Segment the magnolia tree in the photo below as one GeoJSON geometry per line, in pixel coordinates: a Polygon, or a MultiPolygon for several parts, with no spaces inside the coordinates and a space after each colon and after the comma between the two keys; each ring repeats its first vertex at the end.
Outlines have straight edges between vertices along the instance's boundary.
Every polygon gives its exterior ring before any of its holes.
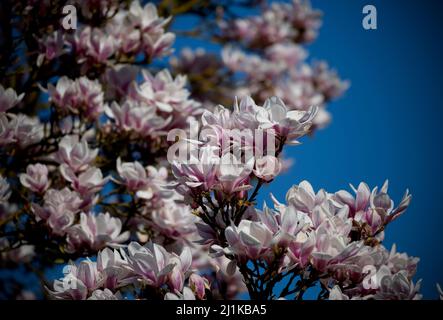
{"type": "Polygon", "coordinates": [[[66,1],[22,0],[1,2],[1,13],[0,160],[0,297],[10,299],[50,298],[55,299],[233,299],[247,293],[251,299],[302,299],[309,289],[320,299],[420,299],[419,284],[412,281],[419,260],[382,245],[386,227],[405,212],[411,198],[408,192],[395,204],[388,194],[388,183],[372,188],[363,182],[349,191],[316,190],[305,180],[289,189],[285,199],[271,198],[271,205],[256,206],[256,198],[262,186],[270,184],[290,164],[281,157],[284,149],[297,145],[300,138],[326,126],[330,118],[327,107],[329,101],[341,95],[348,87],[325,62],[308,63],[305,46],[316,38],[322,15],[305,1],[266,4],[261,1],[164,1],[153,4],[136,1],[90,0],[66,1]],[[210,53],[202,49],[173,50],[175,37],[195,37],[220,49],[210,53]],[[190,28],[179,29],[174,22],[184,16],[197,19],[190,28]],[[254,15],[236,15],[255,6],[254,15]]]}

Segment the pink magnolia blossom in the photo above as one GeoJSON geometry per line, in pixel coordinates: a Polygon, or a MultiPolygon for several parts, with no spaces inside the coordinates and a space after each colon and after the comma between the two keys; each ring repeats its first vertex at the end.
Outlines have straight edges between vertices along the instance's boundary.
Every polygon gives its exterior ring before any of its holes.
{"type": "Polygon", "coordinates": [[[89,248],[93,250],[99,250],[107,246],[114,246],[126,241],[129,237],[129,231],[122,232],[122,223],[120,219],[112,217],[107,213],[100,213],[96,215],[93,213],[81,213],[80,218],[80,224],[72,226],[68,231],[68,246],[70,251],[74,251],[83,248],[89,248]]]}
{"type": "Polygon", "coordinates": [[[23,98],[24,97],[24,93],[17,95],[16,91],[12,88],[9,88],[5,89],[1,84],[0,86],[0,112],[5,112],[10,109],[17,105],[23,98]]]}
{"type": "Polygon", "coordinates": [[[266,225],[261,222],[242,220],[238,226],[230,226],[226,229],[225,234],[228,244],[229,244],[228,251],[239,256],[241,258],[257,259],[257,258],[261,257],[270,250],[273,234],[266,225]]]}
{"type": "Polygon", "coordinates": [[[88,168],[89,164],[95,159],[98,153],[98,149],[90,149],[85,138],[80,140],[78,135],[70,135],[68,136],[64,136],[59,143],[59,149],[56,155],[57,160],[61,164],[65,164],[71,169],[75,172],[83,171],[88,168]]]}
{"type": "Polygon", "coordinates": [[[263,180],[268,182],[272,180],[280,173],[281,169],[281,164],[277,157],[266,155],[265,157],[259,158],[256,159],[255,164],[254,174],[259,178],[263,180]]]}
{"type": "Polygon", "coordinates": [[[53,286],[53,291],[48,289],[50,295],[52,299],[61,300],[69,299],[72,300],[84,300],[93,292],[100,287],[100,275],[96,267],[96,263],[88,260],[83,260],[78,266],[71,264],[66,267],[68,271],[63,279],[55,280],[53,286]]]}
{"type": "Polygon", "coordinates": [[[182,239],[191,234],[195,231],[195,225],[196,217],[192,215],[188,206],[180,205],[175,203],[171,201],[167,201],[164,206],[152,212],[151,217],[152,221],[152,225],[160,232],[170,238],[182,239]]]}
{"type": "Polygon", "coordinates": [[[201,300],[205,299],[205,291],[206,289],[210,289],[209,283],[207,279],[195,273],[193,273],[189,278],[189,284],[191,289],[194,293],[197,298],[201,300]]]}
{"type": "Polygon", "coordinates": [[[307,134],[312,125],[312,121],[315,116],[317,108],[313,108],[306,112],[293,110],[289,112],[283,101],[275,97],[272,98],[267,100],[264,105],[259,111],[257,115],[257,119],[260,123],[261,127],[265,129],[269,128],[273,128],[277,134],[285,139],[287,139],[288,143],[297,143],[297,139],[307,134]]]}
{"type": "Polygon", "coordinates": [[[85,61],[83,60],[91,59],[95,62],[100,63],[105,63],[109,57],[113,55],[118,48],[116,39],[111,35],[107,34],[102,30],[98,28],[92,28],[88,26],[84,28],[77,34],[75,36],[73,40],[73,45],[78,56],[81,57],[78,61],[80,63],[85,61]]]}
{"type": "Polygon", "coordinates": [[[45,60],[50,61],[56,58],[65,53],[65,38],[63,33],[61,30],[57,30],[52,33],[46,36],[39,40],[40,53],[37,59],[37,66],[41,66],[45,60]]]}
{"type": "Polygon", "coordinates": [[[86,196],[96,193],[101,190],[106,183],[109,179],[103,177],[101,170],[95,167],[90,167],[83,172],[77,175],[74,172],[71,168],[64,164],[59,167],[61,173],[65,180],[71,182],[71,187],[81,195],[86,196]]]}
{"type": "Polygon", "coordinates": [[[141,277],[141,281],[149,285],[158,287],[164,284],[168,281],[168,276],[172,271],[175,265],[171,259],[171,255],[162,246],[153,243],[149,243],[144,246],[132,241],[128,246],[128,266],[132,272],[141,277]]]}
{"type": "Polygon", "coordinates": [[[26,168],[26,173],[20,174],[20,180],[21,184],[32,191],[40,194],[45,192],[49,188],[50,184],[48,177],[48,170],[47,166],[39,163],[32,165],[28,165],[27,170],[26,168]]]}
{"type": "Polygon", "coordinates": [[[65,188],[61,190],[48,189],[45,194],[44,199],[44,203],[43,207],[33,202],[32,207],[33,211],[37,218],[45,220],[55,235],[64,235],[69,227],[74,223],[76,215],[80,209],[83,202],[75,191],[72,191],[67,188],[65,188]]]}
{"type": "Polygon", "coordinates": [[[120,105],[115,102],[105,108],[106,115],[110,118],[115,121],[116,127],[120,130],[128,132],[134,132],[143,137],[152,136],[156,136],[163,133],[162,129],[166,127],[170,121],[170,119],[165,119],[157,115],[154,107],[149,107],[143,104],[129,100],[120,105]]]}

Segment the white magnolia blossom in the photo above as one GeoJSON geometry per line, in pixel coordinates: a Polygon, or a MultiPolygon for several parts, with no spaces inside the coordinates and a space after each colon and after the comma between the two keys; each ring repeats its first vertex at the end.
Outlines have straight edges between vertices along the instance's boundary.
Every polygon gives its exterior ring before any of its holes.
{"type": "Polygon", "coordinates": [[[130,235],[128,231],[122,232],[122,221],[118,218],[111,217],[108,213],[100,213],[97,215],[90,213],[86,214],[81,212],[80,217],[80,223],[69,228],[67,242],[68,240],[69,251],[78,250],[81,248],[92,249],[97,251],[107,246],[115,246],[128,240],[130,235]]]}
{"type": "Polygon", "coordinates": [[[12,88],[9,88],[5,89],[1,84],[0,87],[0,112],[5,112],[17,105],[23,98],[24,97],[24,93],[17,95],[16,91],[12,88]]]}

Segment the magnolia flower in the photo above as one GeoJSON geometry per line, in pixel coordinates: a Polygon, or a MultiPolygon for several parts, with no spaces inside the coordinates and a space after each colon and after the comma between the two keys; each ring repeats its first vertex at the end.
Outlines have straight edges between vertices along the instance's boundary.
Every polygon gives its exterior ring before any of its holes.
{"type": "Polygon", "coordinates": [[[388,267],[382,266],[377,272],[376,277],[377,281],[376,282],[378,288],[373,296],[374,299],[381,300],[417,300],[421,299],[422,295],[418,293],[420,289],[421,283],[420,279],[417,284],[414,284],[409,278],[406,271],[402,270],[396,273],[392,274],[388,267]]]}
{"type": "Polygon", "coordinates": [[[266,225],[261,222],[242,220],[238,226],[229,226],[225,231],[225,235],[229,246],[227,251],[235,254],[241,258],[257,259],[264,256],[270,248],[273,236],[272,233],[266,225]]]}
{"type": "Polygon", "coordinates": [[[121,65],[116,65],[106,69],[105,78],[107,85],[107,96],[110,96],[111,98],[124,96],[128,92],[130,84],[136,79],[138,73],[140,68],[138,66],[128,65],[121,65]]]}
{"type": "Polygon", "coordinates": [[[80,224],[72,226],[68,231],[68,237],[67,239],[69,250],[74,251],[83,248],[88,248],[94,250],[99,250],[107,246],[114,246],[128,240],[129,236],[129,231],[122,232],[122,223],[120,219],[112,217],[107,213],[100,213],[97,215],[90,213],[86,214],[81,212],[80,219],[80,224]]]}
{"type": "Polygon", "coordinates": [[[116,127],[124,131],[131,131],[135,132],[143,137],[150,136],[155,136],[161,134],[163,129],[171,119],[165,119],[157,115],[155,108],[146,106],[146,105],[131,100],[127,100],[121,105],[114,102],[109,106],[105,106],[105,111],[107,116],[115,121],[116,127]]]}
{"type": "Polygon", "coordinates": [[[48,84],[48,88],[47,90],[50,97],[50,101],[58,107],[62,109],[66,109],[73,108],[77,103],[78,99],[82,98],[77,94],[77,89],[75,81],[70,79],[65,76],[61,76],[57,81],[56,85],[48,84]]]}
{"type": "Polygon", "coordinates": [[[50,97],[50,101],[62,110],[76,114],[80,113],[84,116],[90,119],[97,119],[104,109],[104,95],[101,84],[97,79],[93,81],[84,76],[74,80],[68,78],[64,76],[59,78],[55,87],[50,83],[47,90],[50,97]]]}
{"type": "Polygon", "coordinates": [[[79,63],[84,61],[85,59],[89,58],[96,62],[100,63],[104,63],[115,53],[118,48],[116,39],[111,35],[104,32],[98,28],[92,28],[88,26],[75,35],[73,43],[78,56],[84,58],[78,60],[79,63]]]}
{"type": "Polygon", "coordinates": [[[134,26],[138,26],[142,31],[147,32],[163,32],[163,29],[168,22],[169,22],[171,18],[164,19],[159,17],[158,15],[156,6],[152,3],[148,3],[143,7],[141,6],[139,1],[132,1],[129,11],[129,16],[134,26]]]}
{"type": "Polygon", "coordinates": [[[101,273],[103,281],[103,287],[107,288],[113,291],[121,287],[127,286],[133,282],[133,275],[127,267],[128,262],[126,253],[123,248],[115,249],[105,248],[97,253],[97,270],[101,273]]]}
{"type": "MultiPolygon", "coordinates": [[[[79,97],[79,106],[75,106],[82,109],[84,116],[90,119],[97,119],[104,110],[104,94],[102,88],[102,86],[98,80],[91,81],[86,77],[83,77],[76,79],[77,93],[79,97]]],[[[75,110],[73,111],[76,113],[79,111],[75,110]]]]}
{"type": "Polygon", "coordinates": [[[67,188],[59,190],[50,189],[46,191],[44,198],[44,203],[43,207],[35,203],[32,203],[32,209],[38,220],[45,220],[54,234],[60,235],[64,235],[68,229],[74,222],[76,214],[83,202],[79,197],[78,193],[67,188]]]}
{"type": "Polygon", "coordinates": [[[104,178],[100,169],[95,167],[90,167],[85,171],[77,175],[76,175],[72,169],[65,164],[63,164],[59,167],[61,173],[65,180],[70,182],[73,189],[83,196],[88,196],[96,193],[101,190],[108,180],[108,178],[104,178]]]}
{"type": "Polygon", "coordinates": [[[165,206],[153,211],[151,216],[153,227],[169,238],[182,239],[196,230],[195,221],[196,223],[196,217],[192,215],[188,206],[177,204],[171,201],[167,201],[165,206]]]}
{"type": "Polygon", "coordinates": [[[52,299],[63,300],[69,299],[72,300],[84,300],[101,285],[100,275],[96,267],[96,263],[89,260],[82,260],[78,266],[71,264],[65,267],[65,277],[59,280],[55,280],[53,286],[53,290],[47,289],[52,299]]]}
{"type": "Polygon", "coordinates": [[[87,300],[121,300],[121,297],[119,293],[115,294],[111,291],[109,289],[105,288],[104,290],[99,289],[95,290],[87,300]]]}
{"type": "Polygon", "coordinates": [[[253,169],[254,162],[254,158],[250,158],[244,163],[233,154],[225,153],[221,158],[216,172],[219,183],[217,188],[221,190],[228,195],[232,195],[233,193],[243,191],[251,188],[251,185],[249,183],[249,176],[253,169]]]}
{"type": "Polygon", "coordinates": [[[391,272],[396,273],[403,270],[407,272],[409,278],[411,278],[415,275],[418,263],[420,259],[416,257],[410,257],[405,253],[401,253],[397,252],[397,249],[394,243],[388,256],[387,266],[390,268],[391,272]]]}
{"type": "Polygon", "coordinates": [[[76,173],[80,171],[84,171],[88,166],[96,157],[98,153],[98,149],[90,150],[86,139],[79,140],[79,136],[75,135],[70,135],[68,136],[64,136],[59,143],[59,149],[56,155],[56,158],[60,164],[65,164],[76,173]]]}
{"type": "Polygon", "coordinates": [[[57,30],[52,33],[43,37],[43,38],[39,40],[40,53],[37,59],[37,66],[41,66],[45,60],[50,61],[58,57],[64,53],[64,49],[65,41],[63,31],[57,30]]]}
{"type": "Polygon", "coordinates": [[[203,300],[205,297],[205,291],[206,289],[210,289],[209,282],[207,279],[195,273],[193,273],[189,278],[189,285],[191,289],[195,295],[198,299],[203,300]]]}
{"type": "Polygon", "coordinates": [[[146,170],[140,163],[136,161],[132,162],[122,162],[120,156],[117,160],[117,166],[116,164],[118,174],[122,179],[124,184],[129,191],[135,192],[146,186],[149,182],[146,170]]]}
{"type": "Polygon", "coordinates": [[[37,163],[33,165],[28,165],[25,173],[19,175],[20,181],[22,185],[34,192],[39,193],[44,193],[49,187],[50,183],[48,179],[48,169],[45,165],[37,163]]]}
{"type": "Polygon", "coordinates": [[[281,168],[281,164],[278,158],[268,155],[261,158],[257,158],[255,161],[255,165],[254,174],[259,178],[267,182],[269,182],[275,178],[280,172],[281,168]]]}
{"type": "Polygon", "coordinates": [[[188,287],[184,287],[183,290],[183,292],[176,291],[175,293],[171,293],[171,292],[166,293],[164,299],[167,300],[195,300],[195,297],[193,291],[188,287]]]}
{"type": "Polygon", "coordinates": [[[364,183],[360,183],[356,190],[351,184],[351,186],[356,194],[355,199],[349,192],[342,190],[334,194],[334,199],[341,204],[346,205],[349,209],[349,215],[355,219],[356,221],[369,226],[369,236],[375,235],[382,230],[383,226],[391,222],[400,216],[406,210],[409,205],[411,200],[411,196],[407,189],[398,207],[394,208],[394,204],[387,193],[388,189],[388,181],[386,181],[378,193],[378,187],[375,187],[371,192],[368,186],[364,183]]]}
{"type": "Polygon", "coordinates": [[[216,183],[216,160],[210,148],[204,148],[200,154],[199,160],[191,158],[188,165],[188,163],[182,163],[176,162],[172,163],[172,171],[174,175],[182,185],[192,189],[195,188],[201,189],[205,191],[210,190],[216,183]]]}
{"type": "Polygon", "coordinates": [[[317,110],[316,108],[312,108],[308,111],[288,111],[283,101],[276,97],[274,97],[265,101],[265,103],[262,108],[260,108],[256,118],[260,123],[262,129],[273,128],[278,135],[292,144],[297,144],[297,139],[307,134],[311,126],[317,110]]]}
{"type": "Polygon", "coordinates": [[[8,200],[11,194],[10,187],[8,182],[4,177],[0,175],[0,204],[6,203],[8,200]]]}
{"type": "Polygon", "coordinates": [[[143,246],[135,242],[131,242],[128,246],[128,266],[132,272],[141,277],[140,281],[150,286],[159,287],[167,282],[168,278],[167,277],[172,271],[175,265],[171,260],[171,254],[166,251],[162,246],[150,242],[143,246]]]}
{"type": "Polygon", "coordinates": [[[321,190],[316,194],[312,186],[309,182],[304,180],[299,185],[295,185],[291,187],[288,191],[286,195],[286,199],[287,203],[294,206],[298,210],[308,213],[312,212],[316,206],[320,204],[324,201],[326,196],[325,191],[321,190]]]}
{"type": "Polygon", "coordinates": [[[169,286],[174,292],[181,291],[183,288],[185,279],[190,268],[192,264],[192,255],[191,251],[189,247],[184,247],[180,256],[175,254],[171,254],[170,261],[174,266],[171,273],[168,276],[168,282],[169,286]]]}
{"type": "Polygon", "coordinates": [[[14,119],[15,115],[8,115],[2,112],[0,112],[0,146],[4,146],[11,143],[15,142],[14,133],[15,129],[12,124],[12,122],[10,118],[14,119]]]}
{"type": "MultiPolygon", "coordinates": [[[[292,206],[281,208],[277,213],[268,208],[265,203],[263,212],[258,214],[259,219],[273,232],[274,236],[273,242],[281,246],[287,246],[292,242],[301,237],[298,237],[299,233],[307,230],[312,224],[310,217],[304,213],[296,210],[296,208],[292,206]]],[[[300,235],[302,238],[307,236],[300,235]]]]}
{"type": "Polygon", "coordinates": [[[333,231],[326,226],[327,222],[324,222],[316,231],[315,237],[316,241],[315,247],[311,255],[311,262],[315,269],[321,272],[325,272],[332,266],[339,264],[346,264],[346,261],[354,258],[365,248],[362,242],[349,242],[349,239],[342,236],[342,235],[333,233],[333,231]]]}
{"type": "Polygon", "coordinates": [[[189,99],[190,92],[185,87],[187,81],[186,76],[179,75],[173,78],[168,70],[165,69],[159,72],[154,76],[146,71],[142,71],[144,82],[142,82],[140,86],[135,86],[133,95],[140,101],[156,107],[158,111],[163,112],[170,113],[174,111],[186,115],[194,115],[198,110],[199,105],[194,101],[189,99]]]}
{"type": "Polygon", "coordinates": [[[24,97],[24,93],[17,95],[16,91],[12,88],[9,88],[5,89],[1,84],[0,86],[0,112],[5,112],[10,109],[17,105],[23,98],[24,97]]]}
{"type": "Polygon", "coordinates": [[[6,130],[10,130],[13,136],[9,138],[14,142],[17,143],[20,148],[24,148],[28,146],[33,145],[39,142],[43,137],[43,125],[37,117],[29,117],[23,114],[13,114],[9,115],[11,119],[8,125],[9,128],[6,130]]]}

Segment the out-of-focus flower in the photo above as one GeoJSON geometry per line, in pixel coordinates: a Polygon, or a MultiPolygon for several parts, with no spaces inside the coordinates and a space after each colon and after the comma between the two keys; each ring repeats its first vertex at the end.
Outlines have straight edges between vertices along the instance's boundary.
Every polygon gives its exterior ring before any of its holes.
{"type": "Polygon", "coordinates": [[[96,193],[101,190],[108,180],[108,178],[104,178],[100,169],[95,167],[90,167],[85,171],[81,173],[77,176],[71,168],[64,164],[59,167],[61,173],[65,180],[70,182],[73,189],[83,196],[87,196],[96,193]]]}
{"type": "Polygon", "coordinates": [[[0,134],[5,141],[0,141],[0,144],[16,143],[20,148],[24,148],[37,143],[43,138],[43,125],[37,117],[29,117],[23,114],[8,114],[9,118],[9,123],[7,117],[2,117],[0,123],[3,128],[0,128],[0,134]]]}
{"type": "Polygon", "coordinates": [[[14,128],[11,126],[9,117],[15,117],[13,116],[9,116],[3,112],[0,112],[0,146],[4,146],[14,142],[15,141],[14,136],[14,128]]]}
{"type": "Polygon", "coordinates": [[[147,32],[156,31],[161,33],[165,25],[169,22],[171,18],[164,19],[158,16],[157,9],[153,3],[149,3],[142,7],[139,1],[133,1],[130,6],[129,13],[130,18],[134,25],[140,27],[141,30],[147,32]]]}
{"type": "Polygon", "coordinates": [[[105,288],[104,290],[98,289],[94,291],[88,299],[89,300],[121,300],[121,296],[117,293],[118,294],[115,294],[111,291],[109,289],[105,288]]]}
{"type": "Polygon", "coordinates": [[[397,252],[396,244],[394,244],[391,249],[389,255],[387,264],[391,271],[394,273],[404,270],[407,272],[409,278],[411,278],[415,275],[418,263],[420,259],[416,257],[410,257],[405,253],[401,253],[397,252]]]}
{"type": "Polygon", "coordinates": [[[72,251],[78,250],[82,248],[88,248],[96,251],[108,246],[114,246],[124,242],[129,238],[129,231],[122,232],[122,223],[120,219],[112,217],[107,213],[100,213],[97,215],[91,212],[87,214],[81,212],[80,219],[80,224],[72,226],[68,231],[68,239],[67,239],[69,250],[72,251]]]}
{"type": "Polygon", "coordinates": [[[31,164],[27,166],[26,173],[21,173],[19,177],[22,185],[34,192],[39,193],[43,193],[49,188],[50,184],[48,177],[48,170],[47,166],[39,163],[35,164],[31,164]]]}
{"type": "Polygon", "coordinates": [[[210,289],[209,282],[207,279],[195,273],[193,273],[189,278],[189,285],[191,289],[195,295],[198,299],[203,300],[205,297],[205,291],[206,289],[210,289]]]}
{"type": "Polygon", "coordinates": [[[188,287],[184,287],[182,292],[176,291],[175,293],[167,292],[164,298],[166,300],[195,300],[195,297],[193,291],[188,287]]]}
{"type": "Polygon", "coordinates": [[[47,290],[52,298],[58,300],[83,300],[87,299],[88,295],[100,287],[100,275],[96,267],[96,263],[89,260],[82,260],[78,266],[71,263],[64,268],[66,268],[65,277],[59,280],[55,280],[53,286],[53,290],[47,290]]]}
{"type": "Polygon", "coordinates": [[[38,219],[42,219],[46,221],[54,234],[60,235],[64,235],[69,227],[74,223],[76,215],[80,208],[83,202],[80,198],[77,192],[69,190],[67,187],[61,190],[50,189],[46,191],[44,198],[44,203],[43,207],[35,203],[32,203],[32,208],[34,213],[38,219]]]}
{"type": "Polygon", "coordinates": [[[420,289],[421,283],[420,279],[416,285],[408,278],[407,271],[403,270],[396,273],[391,273],[391,270],[387,266],[382,266],[377,272],[376,276],[378,288],[373,296],[374,299],[381,300],[417,300],[421,299],[422,295],[418,293],[420,289]]]}
{"type": "Polygon", "coordinates": [[[134,27],[139,27],[142,33],[142,35],[144,50],[150,58],[169,54],[171,51],[171,46],[175,39],[175,35],[171,33],[165,33],[165,26],[170,22],[170,18],[165,19],[158,16],[157,9],[153,3],[149,3],[142,7],[138,1],[132,1],[129,11],[129,18],[134,27]]]}
{"type": "Polygon", "coordinates": [[[173,78],[168,70],[165,69],[159,72],[154,76],[148,72],[144,71],[142,72],[144,80],[140,85],[135,87],[136,92],[131,94],[138,100],[156,108],[160,112],[170,113],[175,112],[178,117],[189,116],[193,115],[200,111],[199,104],[195,101],[189,99],[190,92],[185,88],[186,82],[186,76],[179,75],[173,78]]]}
{"type": "Polygon", "coordinates": [[[63,33],[61,30],[57,30],[52,33],[46,36],[39,40],[40,53],[37,59],[37,66],[41,66],[45,60],[50,61],[62,55],[66,51],[64,50],[65,44],[65,38],[63,33]]]}
{"type": "Polygon", "coordinates": [[[111,98],[115,98],[124,96],[128,91],[130,85],[136,78],[140,68],[136,66],[131,65],[119,64],[120,65],[113,66],[107,69],[104,77],[107,84],[106,89],[107,97],[111,98]]]}
{"type": "Polygon", "coordinates": [[[87,169],[88,165],[95,159],[98,153],[98,149],[90,150],[86,139],[79,139],[79,136],[75,135],[70,135],[68,136],[64,136],[59,143],[59,149],[56,157],[60,164],[65,164],[75,172],[83,171],[87,169]]]}
{"type": "Polygon", "coordinates": [[[146,170],[140,163],[136,161],[132,162],[123,162],[122,164],[121,158],[118,158],[116,168],[117,166],[117,171],[118,175],[122,178],[124,184],[129,191],[135,192],[146,186],[149,182],[147,175],[146,170]]]}
{"type": "Polygon", "coordinates": [[[78,59],[78,63],[82,63],[88,59],[92,59],[93,62],[100,63],[104,63],[115,53],[118,48],[117,40],[110,34],[105,33],[104,31],[98,28],[92,28],[88,26],[83,28],[80,32],[76,33],[74,38],[73,43],[77,57],[81,57],[78,59]]]}
{"type": "Polygon", "coordinates": [[[77,94],[77,89],[74,81],[65,76],[61,76],[57,81],[56,85],[48,84],[48,93],[50,97],[50,101],[54,103],[58,107],[64,109],[72,108],[80,97],[77,94]]]}
{"type": "Polygon", "coordinates": [[[101,84],[97,79],[93,81],[84,76],[74,80],[70,79],[65,76],[59,78],[55,86],[51,84],[48,85],[48,93],[50,96],[50,101],[54,103],[61,110],[75,114],[80,114],[89,119],[97,119],[100,114],[104,111],[104,95],[101,84]]]}
{"type": "Polygon", "coordinates": [[[152,106],[147,106],[132,100],[128,100],[120,105],[114,101],[110,106],[105,106],[106,115],[115,121],[115,125],[119,130],[136,133],[143,137],[152,136],[156,136],[164,133],[163,129],[167,126],[170,120],[169,118],[165,119],[156,114],[156,109],[152,106]]]}
{"type": "Polygon", "coordinates": [[[12,88],[9,88],[5,89],[1,84],[0,86],[0,112],[5,112],[10,109],[17,105],[23,98],[24,97],[24,93],[17,95],[16,91],[12,88]]]}
{"type": "MultiPolygon", "coordinates": [[[[86,77],[81,77],[76,80],[77,88],[77,95],[80,97],[79,102],[79,106],[75,106],[83,111],[84,116],[90,119],[97,119],[104,110],[104,95],[101,84],[98,80],[91,81],[86,77]]],[[[73,111],[78,112],[77,109],[73,111]]]]}
{"type": "Polygon", "coordinates": [[[159,231],[166,236],[170,238],[179,239],[184,239],[188,235],[192,234],[196,229],[195,223],[197,218],[193,215],[192,215],[188,206],[177,204],[172,201],[167,201],[165,205],[158,209],[153,211],[151,215],[152,223],[155,229],[159,231]]]}

